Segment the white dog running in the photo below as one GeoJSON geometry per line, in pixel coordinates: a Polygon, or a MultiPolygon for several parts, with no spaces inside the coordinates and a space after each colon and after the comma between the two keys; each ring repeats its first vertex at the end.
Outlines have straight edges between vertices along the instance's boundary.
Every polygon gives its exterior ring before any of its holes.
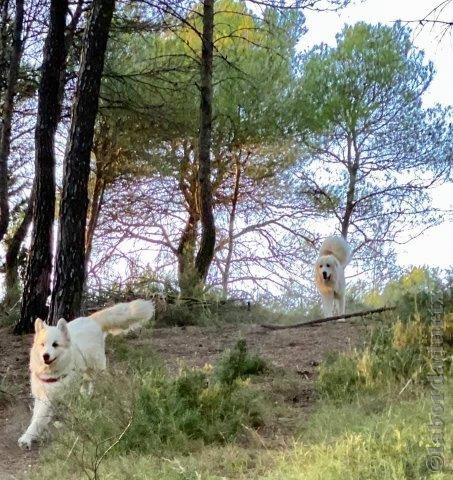
{"type": "Polygon", "coordinates": [[[350,258],[350,248],[343,237],[335,236],[331,236],[325,239],[321,247],[319,257],[315,266],[315,279],[316,285],[322,297],[323,312],[325,317],[329,317],[336,314],[340,315],[345,313],[345,280],[344,269],[349,262],[350,258]]]}
{"type": "Polygon", "coordinates": [[[31,389],[34,400],[34,406],[31,422],[25,433],[18,440],[19,445],[24,448],[31,448],[32,443],[40,438],[52,415],[52,404],[68,387],[76,379],[85,371],[89,369],[102,370],[106,368],[105,342],[105,333],[111,333],[115,334],[129,330],[144,323],[154,315],[154,305],[152,301],[136,300],[128,303],[121,303],[97,312],[87,317],[80,317],[68,323],[63,319],[59,320],[57,326],[48,326],[40,319],[35,320],[35,336],[30,355],[30,373],[31,389]]]}

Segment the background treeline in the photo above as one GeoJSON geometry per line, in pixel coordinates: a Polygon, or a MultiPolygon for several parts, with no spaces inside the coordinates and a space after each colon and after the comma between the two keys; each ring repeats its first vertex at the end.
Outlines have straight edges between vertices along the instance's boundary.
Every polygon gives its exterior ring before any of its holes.
{"type": "Polygon", "coordinates": [[[16,331],[29,330],[34,317],[72,317],[79,312],[83,294],[90,290],[143,282],[191,297],[210,289],[224,296],[246,295],[269,301],[285,297],[287,307],[304,305],[312,296],[311,267],[321,237],[336,232],[346,236],[354,249],[353,273],[366,280],[369,291],[398,274],[394,248],[441,221],[444,215],[430,206],[430,189],[449,179],[452,153],[450,110],[442,106],[424,107],[423,95],[434,77],[433,67],[413,45],[409,28],[396,22],[393,26],[355,24],[338,33],[336,46],[319,45],[307,52],[299,52],[296,45],[304,32],[304,9],[339,8],[348,2],[299,2],[296,8],[282,8],[278,2],[214,0],[200,2],[130,1],[1,1],[0,6],[0,91],[2,120],[0,142],[0,235],[4,246],[5,306],[23,305],[16,331]]]}

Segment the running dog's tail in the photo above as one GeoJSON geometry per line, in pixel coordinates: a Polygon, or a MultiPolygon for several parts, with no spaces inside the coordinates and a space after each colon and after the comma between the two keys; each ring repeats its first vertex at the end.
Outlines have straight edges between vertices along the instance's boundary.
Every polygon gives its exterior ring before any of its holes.
{"type": "Polygon", "coordinates": [[[104,332],[115,335],[135,329],[151,319],[155,310],[153,301],[139,299],[126,303],[122,303],[103,309],[89,316],[97,322],[104,332]]]}
{"type": "Polygon", "coordinates": [[[343,237],[337,236],[330,236],[325,239],[321,247],[320,252],[320,256],[327,255],[331,255],[335,256],[343,267],[344,267],[349,263],[350,259],[350,248],[348,244],[343,237]]]}

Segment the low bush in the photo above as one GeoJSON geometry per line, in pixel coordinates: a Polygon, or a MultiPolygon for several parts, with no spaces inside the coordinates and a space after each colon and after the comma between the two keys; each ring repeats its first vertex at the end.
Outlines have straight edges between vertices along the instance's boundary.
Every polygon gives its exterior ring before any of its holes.
{"type": "Polygon", "coordinates": [[[251,375],[255,375],[264,373],[269,369],[266,362],[261,356],[250,354],[247,350],[246,339],[240,339],[232,349],[225,352],[216,366],[215,371],[215,377],[222,385],[231,386],[238,379],[246,378],[251,375]]]}
{"type": "Polygon", "coordinates": [[[399,321],[393,324],[385,323],[374,328],[372,332],[368,346],[363,349],[329,356],[319,367],[316,385],[318,394],[324,398],[329,398],[336,401],[350,400],[361,392],[374,392],[390,386],[401,389],[408,382],[424,384],[429,371],[429,359],[426,352],[427,340],[427,327],[418,320],[403,323],[399,321]]]}
{"type": "MultiPolygon", "coordinates": [[[[433,446],[432,433],[427,427],[431,421],[430,415],[432,404],[429,392],[420,391],[409,399],[396,398],[388,395],[383,390],[377,395],[360,394],[357,399],[351,402],[333,403],[326,400],[313,415],[300,433],[299,439],[286,453],[282,454],[277,465],[270,469],[269,473],[260,477],[264,480],[335,480],[339,479],[358,480],[421,480],[427,478],[441,480],[450,479],[453,472],[452,454],[453,450],[453,430],[448,428],[444,428],[444,456],[445,464],[442,472],[437,473],[429,471],[426,465],[428,446],[433,446]]],[[[444,412],[443,420],[447,426],[453,421],[453,409],[444,412]]],[[[445,385],[445,398],[450,398],[453,394],[453,383],[447,381],[445,385]]]]}
{"type": "Polygon", "coordinates": [[[114,369],[95,377],[92,395],[81,395],[74,391],[69,392],[57,409],[60,426],[55,435],[55,440],[49,448],[52,458],[71,458],[71,471],[67,478],[97,478],[107,457],[120,455],[180,453],[187,454],[206,445],[221,445],[233,440],[243,431],[256,428],[264,424],[266,416],[266,403],[258,390],[242,379],[262,368],[264,363],[256,357],[248,355],[244,343],[223,357],[221,369],[185,369],[175,378],[171,378],[162,367],[152,367],[153,360],[144,362],[131,354],[132,347],[127,347],[124,341],[115,339],[116,359],[114,369]],[[213,372],[231,372],[227,376],[213,372]]]}

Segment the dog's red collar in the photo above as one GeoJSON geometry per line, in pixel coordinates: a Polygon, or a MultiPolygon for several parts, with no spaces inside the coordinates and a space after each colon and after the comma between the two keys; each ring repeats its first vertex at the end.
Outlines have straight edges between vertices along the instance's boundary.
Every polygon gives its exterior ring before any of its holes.
{"type": "Polygon", "coordinates": [[[47,383],[54,383],[59,381],[66,377],[66,375],[63,375],[59,377],[51,377],[45,378],[41,377],[38,375],[36,375],[38,379],[42,382],[47,383]]]}

